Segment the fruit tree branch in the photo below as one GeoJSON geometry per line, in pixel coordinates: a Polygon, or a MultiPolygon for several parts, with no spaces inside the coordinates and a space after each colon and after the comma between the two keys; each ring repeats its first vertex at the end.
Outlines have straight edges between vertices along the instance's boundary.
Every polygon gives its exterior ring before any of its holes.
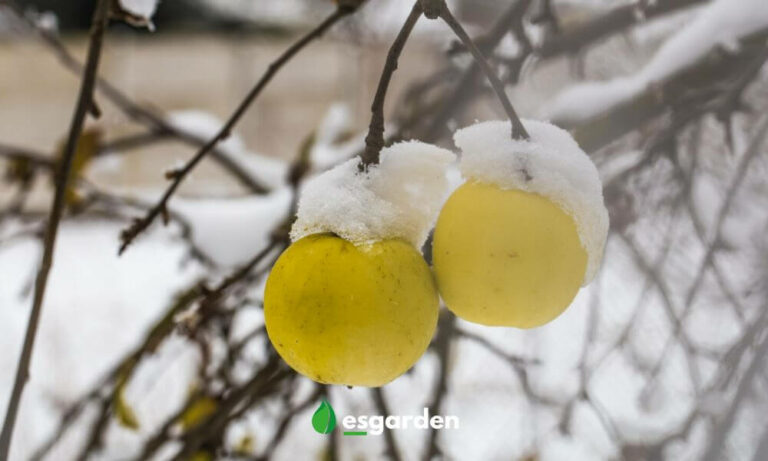
{"type": "Polygon", "coordinates": [[[53,261],[53,256],[59,224],[64,210],[66,190],[76,148],[82,132],[86,117],[93,105],[93,95],[104,37],[109,20],[109,0],[100,0],[95,8],[87,61],[77,104],[72,120],[68,138],[63,151],[62,159],[57,173],[56,188],[45,233],[43,254],[35,285],[33,303],[11,395],[0,439],[0,459],[8,459],[13,431],[23,390],[29,376],[29,369],[49,274],[53,261]]]}
{"type": "MultiPolygon", "coordinates": [[[[530,137],[523,125],[505,92],[503,84],[479,49],[450,11],[444,0],[422,0],[425,4],[429,4],[434,13],[444,21],[453,31],[463,44],[467,47],[482,70],[485,74],[511,122],[512,128],[512,138],[518,140],[524,140],[530,137]]],[[[428,8],[425,6],[425,13],[428,8]]]]}
{"type": "Polygon", "coordinates": [[[412,31],[422,14],[421,3],[417,0],[391,47],[388,54],[371,110],[372,114],[368,135],[365,140],[366,144],[365,150],[361,157],[360,166],[362,170],[367,166],[378,162],[380,152],[384,145],[384,105],[388,88],[392,77],[398,66],[399,58],[412,31]]]}
{"type": "Polygon", "coordinates": [[[166,215],[168,203],[175,192],[184,180],[200,162],[209,153],[222,141],[228,138],[234,128],[252,104],[283,66],[287,63],[299,52],[309,44],[321,36],[332,26],[342,19],[356,10],[356,5],[348,5],[344,3],[340,3],[336,10],[315,28],[301,38],[286,50],[270,65],[265,73],[247,95],[217,134],[200,149],[184,166],[179,169],[171,171],[166,174],[172,181],[158,203],[142,218],[136,219],[132,225],[121,233],[121,246],[118,253],[122,254],[132,242],[152,224],[157,217],[166,215]]]}

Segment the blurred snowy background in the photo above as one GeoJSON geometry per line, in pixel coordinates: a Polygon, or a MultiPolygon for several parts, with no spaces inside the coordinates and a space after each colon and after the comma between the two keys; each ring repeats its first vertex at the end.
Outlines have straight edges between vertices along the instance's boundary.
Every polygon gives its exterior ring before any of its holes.
{"type": "MultiPolygon", "coordinates": [[[[100,75],[110,84],[96,93],[103,116],[86,127],[93,144],[85,154],[76,194],[62,227],[31,370],[10,459],[169,459],[189,442],[175,416],[197,412],[194,459],[304,459],[671,460],[768,460],[768,180],[768,70],[768,6],[764,0],[551,0],[464,0],[450,3],[499,71],[515,106],[525,117],[549,119],[570,130],[600,168],[612,226],[601,273],[562,317],[535,331],[478,327],[443,315],[434,345],[411,372],[379,391],[321,387],[289,374],[270,386],[252,387],[268,359],[260,306],[264,276],[279,245],[247,276],[214,298],[200,284],[212,289],[269,245],[272,233],[287,218],[293,195],[287,179],[293,161],[307,153],[313,175],[359,152],[386,51],[413,3],[409,0],[372,0],[287,65],[247,114],[233,136],[204,161],[171,202],[171,225],[154,227],[118,258],[119,233],[164,191],[163,172],[187,160],[201,140],[210,139],[276,55],[334,9],[330,0],[165,0],[153,18],[155,33],[119,25],[110,28],[100,75]],[[339,414],[420,414],[422,407],[461,417],[461,430],[452,432],[394,431],[388,436],[356,438],[320,436],[311,429],[310,415],[325,394],[339,414]],[[148,120],[136,107],[155,113],[164,124],[148,120]]],[[[67,130],[79,83],[72,61],[83,59],[93,0],[0,2],[0,203],[0,414],[4,414],[27,321],[56,153],[67,130]]],[[[478,119],[503,118],[498,103],[445,26],[423,20],[406,48],[386,106],[391,136],[422,139],[452,148],[451,132],[478,119]]]]}

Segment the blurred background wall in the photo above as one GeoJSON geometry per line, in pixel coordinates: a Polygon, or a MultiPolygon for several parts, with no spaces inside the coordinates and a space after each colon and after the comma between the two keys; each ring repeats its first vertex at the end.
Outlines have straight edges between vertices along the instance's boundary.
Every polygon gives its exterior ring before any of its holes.
{"type": "MultiPolygon", "coordinates": [[[[163,1],[155,19],[156,33],[116,24],[109,36],[100,74],[138,101],[156,107],[162,114],[194,110],[221,119],[226,118],[268,66],[293,40],[332,8],[330,2],[287,1],[275,7],[275,2],[206,2],[198,0],[163,1]]],[[[302,53],[283,70],[241,122],[237,131],[251,150],[267,156],[289,159],[295,155],[306,134],[314,130],[333,107],[344,106],[351,130],[362,129],[369,121],[370,105],[392,35],[385,29],[373,39],[352,21],[302,53]],[[308,69],[312,74],[311,84],[307,78],[308,69]]],[[[9,23],[0,37],[0,140],[44,152],[54,152],[67,129],[78,84],[76,76],[66,71],[46,46],[29,36],[19,41],[20,32],[9,23]]],[[[77,57],[84,58],[87,41],[87,25],[94,0],[31,0],[22,2],[28,13],[54,28],[57,22],[65,44],[77,57]]],[[[148,148],[135,150],[117,174],[103,179],[132,186],[158,186],[165,182],[158,172],[191,154],[189,146],[161,143],[148,148]]],[[[391,111],[406,84],[434,70],[441,50],[426,34],[418,34],[408,47],[387,103],[391,111]]],[[[108,139],[130,135],[138,128],[105,101],[105,115],[96,123],[108,139]]],[[[205,165],[200,175],[206,178],[205,186],[225,177],[216,166],[205,165]]],[[[237,193],[240,187],[225,179],[219,185],[223,193],[237,193]]],[[[184,193],[197,193],[201,184],[185,185],[184,193]]],[[[403,9],[395,8],[395,16],[399,16],[403,9]]]]}

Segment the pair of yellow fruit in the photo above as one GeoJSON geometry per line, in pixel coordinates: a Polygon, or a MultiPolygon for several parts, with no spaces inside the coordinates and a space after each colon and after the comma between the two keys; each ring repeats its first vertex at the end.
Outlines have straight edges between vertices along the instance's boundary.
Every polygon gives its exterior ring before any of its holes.
{"type": "Polygon", "coordinates": [[[270,338],[277,351],[292,368],[318,382],[343,385],[378,386],[388,383],[408,370],[427,349],[436,328],[440,294],[451,311],[464,320],[486,325],[530,328],[545,324],[563,312],[574,298],[585,276],[588,257],[580,239],[574,220],[557,205],[543,196],[518,190],[503,189],[495,185],[471,181],[457,189],[444,205],[435,228],[433,247],[434,276],[419,252],[410,244],[398,238],[357,245],[331,234],[310,235],[295,242],[281,255],[270,274],[265,291],[265,323],[270,338]]]}

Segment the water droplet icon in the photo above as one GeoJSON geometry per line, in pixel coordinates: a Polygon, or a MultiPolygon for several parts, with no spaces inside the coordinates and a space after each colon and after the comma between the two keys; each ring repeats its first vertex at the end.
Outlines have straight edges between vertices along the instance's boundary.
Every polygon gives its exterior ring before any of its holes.
{"type": "Polygon", "coordinates": [[[326,400],[323,400],[318,408],[313,415],[312,420],[312,424],[315,431],[321,434],[328,434],[332,432],[336,424],[336,417],[332,407],[326,400]]]}

